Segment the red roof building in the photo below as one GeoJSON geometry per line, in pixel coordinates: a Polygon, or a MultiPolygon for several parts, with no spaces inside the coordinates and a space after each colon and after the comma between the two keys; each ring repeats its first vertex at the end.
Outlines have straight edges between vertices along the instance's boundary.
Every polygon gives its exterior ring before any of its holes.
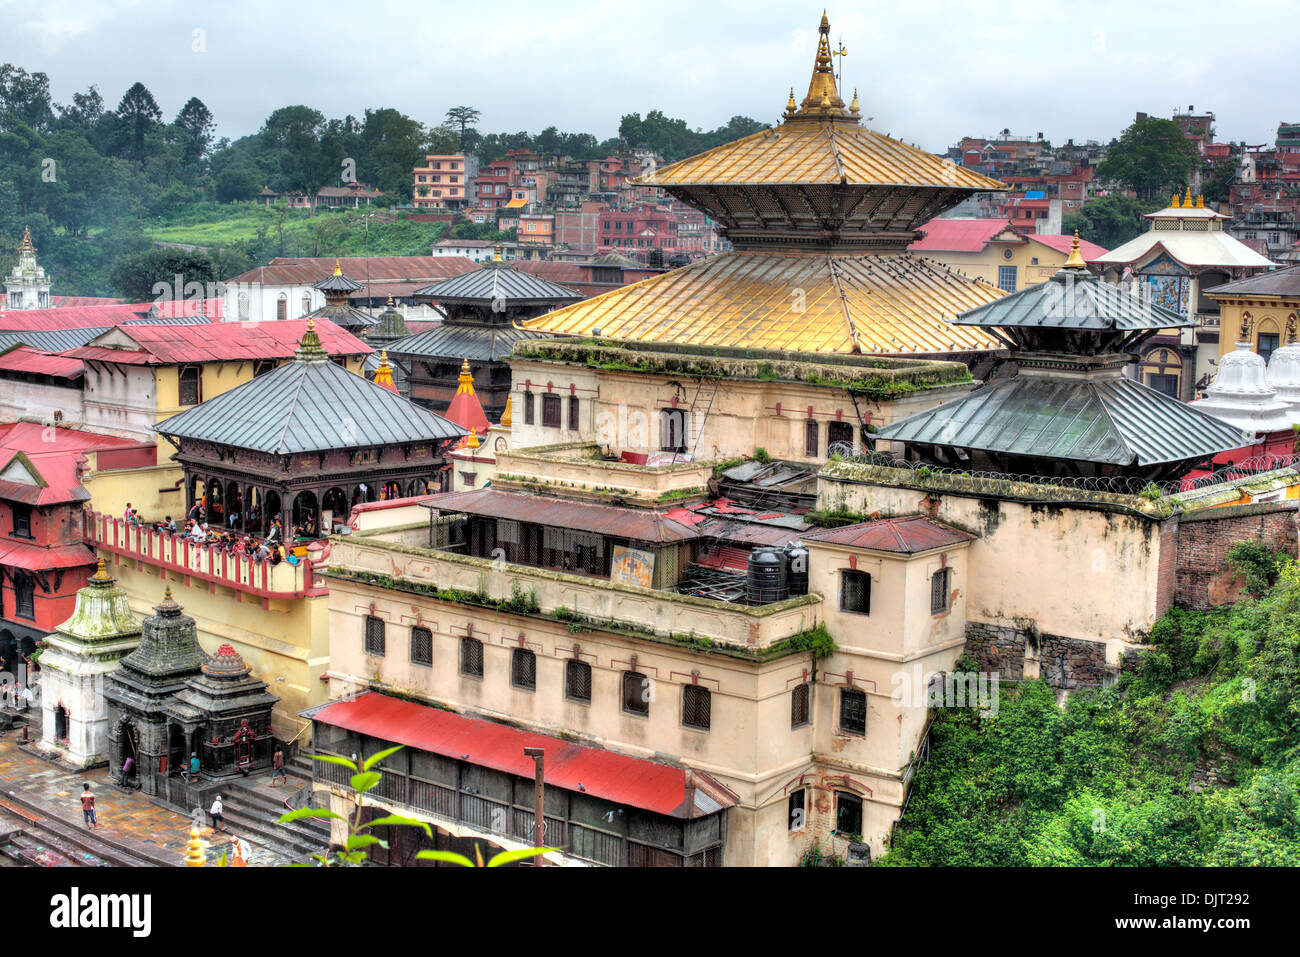
{"type": "Polygon", "coordinates": [[[90,453],[96,454],[96,468],[120,468],[155,464],[157,456],[154,444],[37,423],[19,422],[0,426],[0,660],[0,671],[13,672],[25,681],[24,655],[29,655],[37,642],[73,614],[76,590],[83,587],[95,568],[95,553],[85,542],[83,504],[91,497],[80,481],[90,453]]]}
{"type": "MultiPolygon", "coordinates": [[[[258,323],[226,322],[196,326],[138,325],[109,330],[81,348],[68,351],[65,355],[82,360],[135,365],[164,365],[292,358],[311,320],[284,320],[258,323]]],[[[364,356],[374,351],[358,338],[325,318],[314,324],[323,347],[332,356],[364,356]]]]}

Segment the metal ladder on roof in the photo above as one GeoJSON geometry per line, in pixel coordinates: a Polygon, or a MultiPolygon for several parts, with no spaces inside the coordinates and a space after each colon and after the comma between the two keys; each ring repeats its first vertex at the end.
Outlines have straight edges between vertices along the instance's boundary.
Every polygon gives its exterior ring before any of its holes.
{"type": "Polygon", "coordinates": [[[697,389],[688,413],[688,427],[694,429],[696,409],[702,404],[704,405],[703,416],[698,429],[695,433],[689,449],[693,461],[701,437],[704,431],[713,402],[722,380],[717,378],[707,377],[702,377],[698,380],[697,389]]]}

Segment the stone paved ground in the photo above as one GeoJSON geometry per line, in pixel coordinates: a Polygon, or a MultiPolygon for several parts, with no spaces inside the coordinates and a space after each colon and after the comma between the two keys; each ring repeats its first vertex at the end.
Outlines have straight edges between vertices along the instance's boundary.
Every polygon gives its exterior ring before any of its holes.
{"type": "MultiPolygon", "coordinates": [[[[79,828],[85,827],[78,795],[84,783],[90,783],[96,797],[97,820],[101,826],[91,834],[109,836],[126,836],[175,854],[178,865],[184,855],[192,823],[188,816],[160,807],[140,791],[122,791],[111,782],[107,767],[85,772],[73,772],[58,767],[18,748],[13,735],[0,736],[0,791],[11,790],[21,792],[45,803],[52,814],[79,828]]],[[[209,843],[208,860],[214,863],[235,837],[241,837],[249,852],[250,866],[274,866],[287,862],[282,855],[256,844],[248,837],[238,834],[238,828],[227,821],[228,833],[215,832],[210,826],[210,818],[205,814],[200,836],[209,843]]],[[[269,775],[255,779],[256,783],[269,783],[269,775]]]]}

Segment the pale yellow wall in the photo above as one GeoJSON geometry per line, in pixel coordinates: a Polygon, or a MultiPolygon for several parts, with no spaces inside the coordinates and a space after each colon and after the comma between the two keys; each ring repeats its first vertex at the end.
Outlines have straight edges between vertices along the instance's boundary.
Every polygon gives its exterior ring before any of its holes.
{"type": "Polygon", "coordinates": [[[918,254],[944,264],[963,273],[968,277],[983,279],[994,287],[998,287],[998,266],[1015,266],[1017,270],[1017,290],[1045,281],[1063,266],[1068,255],[1038,242],[1028,241],[1024,243],[991,243],[979,252],[928,250],[918,254]],[[1007,259],[1005,253],[1009,249],[1013,254],[1007,259]]]}
{"type": "Polygon", "coordinates": [[[1288,336],[1287,319],[1294,314],[1300,317],[1300,298],[1252,301],[1233,300],[1220,302],[1220,331],[1218,347],[1218,358],[1236,350],[1236,343],[1241,340],[1241,327],[1244,313],[1248,312],[1251,317],[1251,327],[1247,339],[1251,344],[1252,351],[1258,352],[1260,333],[1279,335],[1279,347],[1287,344],[1288,336]]]}
{"type": "MultiPolygon", "coordinates": [[[[970,546],[966,614],[968,621],[1023,628],[1034,623],[1040,632],[1094,641],[1125,640],[1147,632],[1158,617],[1156,606],[1158,563],[1161,535],[1159,523],[1138,516],[1069,505],[1008,501],[938,492],[938,519],[975,533],[979,538],[970,546]]],[[[924,491],[909,488],[843,483],[824,475],[820,479],[819,507],[888,515],[919,513],[924,491]]]]}
{"type": "MultiPolygon", "coordinates": [[[[245,659],[255,677],[268,683],[268,691],[280,698],[273,712],[273,733],[285,740],[292,738],[305,724],[296,712],[327,700],[327,685],[319,679],[329,666],[327,598],[323,596],[289,600],[270,599],[264,609],[261,599],[248,595],[237,602],[234,590],[194,578],[187,587],[183,577],[168,575],[164,581],[157,566],[124,560],[117,565],[113,554],[102,549],[99,554],[109,562],[109,570],[129,596],[132,611],[139,619],[154,614],[153,609],[162,599],[167,585],[186,615],[195,619],[200,645],[207,654],[214,654],[222,643],[230,643],[245,659]]],[[[309,730],[298,740],[310,740],[309,730]]]]}
{"type": "Polygon", "coordinates": [[[185,505],[182,468],[171,462],[147,468],[118,469],[94,471],[94,452],[87,456],[91,470],[83,478],[82,483],[91,496],[88,508],[116,517],[121,517],[128,501],[137,509],[146,523],[161,522],[169,513],[180,526],[185,518],[185,505]]]}
{"type": "MultiPolygon", "coordinates": [[[[713,461],[753,455],[755,448],[764,448],[773,458],[813,464],[825,462],[828,424],[839,421],[849,424],[855,450],[861,449],[859,414],[876,427],[940,404],[972,388],[973,384],[921,390],[891,401],[876,401],[858,397],[857,404],[844,389],[796,382],[731,380],[718,383],[710,405],[706,397],[698,403],[687,447],[695,451],[696,460],[713,461]],[[819,424],[819,450],[817,456],[807,456],[805,439],[809,406],[819,424]]],[[[661,449],[661,410],[671,408],[674,395],[687,415],[697,394],[697,382],[682,377],[593,369],[512,359],[512,430],[510,445],[515,449],[580,441],[595,442],[616,451],[648,452],[661,449]],[[548,381],[562,398],[561,428],[543,428],[539,396],[545,393],[548,381]],[[571,384],[580,401],[579,430],[568,430],[567,404],[571,384]],[[524,422],[524,383],[531,382],[536,413],[533,425],[524,422]]],[[[717,381],[706,380],[705,397],[717,381]]]]}

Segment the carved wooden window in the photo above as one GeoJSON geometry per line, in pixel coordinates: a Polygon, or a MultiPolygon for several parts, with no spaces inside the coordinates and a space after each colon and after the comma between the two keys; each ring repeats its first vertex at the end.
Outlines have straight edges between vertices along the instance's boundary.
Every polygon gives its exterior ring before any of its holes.
{"type": "Polygon", "coordinates": [[[622,690],[623,696],[623,710],[628,713],[644,716],[648,716],[651,693],[651,687],[649,679],[642,673],[630,671],[623,674],[622,690]]]}
{"type": "Polygon", "coordinates": [[[425,665],[432,665],[432,633],[429,628],[416,626],[411,629],[410,657],[413,663],[425,665]]]}
{"type": "Polygon", "coordinates": [[[709,730],[711,723],[711,695],[708,689],[697,685],[687,685],[683,687],[682,712],[682,725],[701,730],[709,730]]]}
{"type": "Polygon", "coordinates": [[[587,663],[574,659],[566,662],[565,694],[566,698],[587,703],[591,702],[591,667],[587,663]]]}
{"type": "Polygon", "coordinates": [[[536,691],[536,656],[532,651],[525,649],[515,649],[512,654],[512,685],[518,689],[536,691]]]}
{"type": "Polygon", "coordinates": [[[553,394],[547,394],[542,397],[542,426],[549,428],[561,428],[561,403],[560,396],[553,394]]]}
{"type": "Polygon", "coordinates": [[[31,525],[31,506],[13,503],[11,507],[13,519],[13,537],[32,538],[31,525]]]}
{"type": "Polygon", "coordinates": [[[809,419],[806,424],[806,454],[811,457],[816,457],[819,453],[819,425],[817,421],[809,419]]]}
{"type": "Polygon", "coordinates": [[[198,366],[186,366],[179,371],[179,405],[188,406],[198,404],[201,400],[201,391],[200,387],[201,371],[198,366]]]}
{"type": "Polygon", "coordinates": [[[17,576],[14,580],[15,606],[15,617],[34,620],[34,583],[31,578],[24,576],[17,576]]]}
{"type": "Polygon", "coordinates": [[[461,639],[461,673],[469,676],[482,677],[484,673],[483,644],[477,639],[470,637],[466,637],[461,639]]]}
{"type": "Polygon", "coordinates": [[[810,710],[810,685],[806,682],[797,686],[793,689],[791,703],[791,727],[796,728],[808,724],[810,720],[809,714],[810,710]]]}
{"type": "Polygon", "coordinates": [[[531,425],[535,423],[534,398],[532,391],[525,391],[523,394],[524,418],[525,424],[531,425]]]}
{"type": "Polygon", "coordinates": [[[384,656],[385,652],[385,622],[380,618],[373,616],[367,616],[365,620],[365,651],[367,655],[384,656]]]}
{"type": "Polygon", "coordinates": [[[847,734],[860,735],[865,735],[867,704],[865,692],[851,689],[841,689],[840,696],[840,719],[839,723],[840,731],[847,734]]]}
{"type": "Polygon", "coordinates": [[[576,432],[579,428],[579,398],[575,395],[569,396],[568,409],[568,429],[576,432]]]}

